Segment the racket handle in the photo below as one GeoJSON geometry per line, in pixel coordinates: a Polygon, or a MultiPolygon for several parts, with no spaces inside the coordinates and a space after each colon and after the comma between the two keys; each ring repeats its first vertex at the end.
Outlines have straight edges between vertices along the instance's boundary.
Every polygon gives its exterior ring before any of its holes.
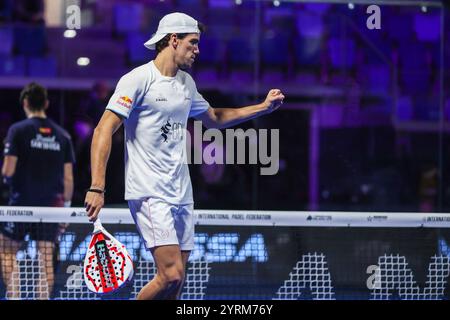
{"type": "Polygon", "coordinates": [[[100,218],[97,218],[94,223],[94,232],[99,230],[103,228],[101,223],[100,218]]]}

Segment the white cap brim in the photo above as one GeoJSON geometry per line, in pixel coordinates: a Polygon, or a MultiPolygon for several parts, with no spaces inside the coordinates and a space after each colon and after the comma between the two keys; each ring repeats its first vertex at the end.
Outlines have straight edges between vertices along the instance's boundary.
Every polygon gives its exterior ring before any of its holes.
{"type": "Polygon", "coordinates": [[[151,50],[155,50],[155,46],[157,42],[158,42],[166,36],[166,34],[159,33],[155,33],[148,41],[144,43],[144,46],[147,48],[151,50]]]}
{"type": "Polygon", "coordinates": [[[175,33],[196,33],[200,34],[200,31],[197,25],[195,27],[193,26],[188,27],[184,26],[168,28],[159,28],[157,33],[154,34],[148,41],[144,43],[144,46],[151,50],[155,50],[155,44],[162,39],[168,34],[175,33]]]}

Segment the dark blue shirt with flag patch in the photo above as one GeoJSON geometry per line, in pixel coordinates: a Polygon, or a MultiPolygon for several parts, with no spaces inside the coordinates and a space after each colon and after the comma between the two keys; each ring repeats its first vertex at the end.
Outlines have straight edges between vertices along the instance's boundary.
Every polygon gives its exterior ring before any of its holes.
{"type": "Polygon", "coordinates": [[[9,204],[19,206],[62,206],[64,190],[64,165],[67,163],[75,163],[75,157],[71,137],[66,131],[51,120],[47,118],[31,118],[16,123],[9,128],[5,143],[4,156],[15,156],[18,158],[15,172],[10,182],[10,199],[9,204]]]}

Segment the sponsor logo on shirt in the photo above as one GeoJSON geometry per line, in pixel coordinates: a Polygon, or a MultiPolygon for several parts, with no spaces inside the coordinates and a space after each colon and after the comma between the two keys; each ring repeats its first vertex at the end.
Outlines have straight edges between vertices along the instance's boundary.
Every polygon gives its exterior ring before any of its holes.
{"type": "Polygon", "coordinates": [[[167,102],[168,101],[167,98],[163,97],[164,96],[160,96],[156,98],[156,102],[167,102]]]}
{"type": "Polygon", "coordinates": [[[55,136],[49,137],[44,137],[40,134],[37,134],[35,138],[31,140],[30,144],[31,148],[36,149],[45,150],[56,151],[60,151],[61,149],[59,142],[57,141],[55,136]]]}
{"type": "Polygon", "coordinates": [[[121,96],[117,101],[116,103],[128,109],[131,109],[132,103],[132,99],[127,96],[121,96]]]}
{"type": "Polygon", "coordinates": [[[172,140],[179,141],[183,140],[183,127],[181,122],[174,122],[170,117],[166,122],[161,128],[161,136],[162,136],[164,140],[163,142],[167,142],[169,136],[171,136],[172,140]]]}
{"type": "Polygon", "coordinates": [[[167,143],[168,135],[172,126],[171,122],[170,124],[170,120],[171,119],[167,120],[166,124],[162,126],[160,130],[162,131],[161,135],[163,138],[165,143],[166,141],[167,143]]]}

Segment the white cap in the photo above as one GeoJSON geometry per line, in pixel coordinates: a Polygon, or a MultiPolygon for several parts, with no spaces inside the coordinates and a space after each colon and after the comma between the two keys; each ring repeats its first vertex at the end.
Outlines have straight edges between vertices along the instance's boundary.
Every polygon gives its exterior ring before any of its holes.
{"type": "Polygon", "coordinates": [[[155,44],[168,34],[177,33],[200,33],[197,20],[183,13],[175,12],[176,13],[167,14],[160,20],[157,32],[143,45],[149,49],[154,50],[155,48],[155,44]]]}

